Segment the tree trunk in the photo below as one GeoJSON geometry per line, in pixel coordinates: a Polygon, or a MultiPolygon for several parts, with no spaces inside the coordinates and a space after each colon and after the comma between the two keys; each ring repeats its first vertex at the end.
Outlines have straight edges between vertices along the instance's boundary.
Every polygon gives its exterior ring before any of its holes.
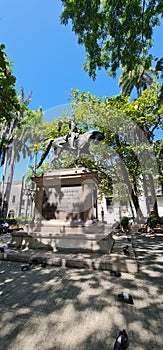
{"type": "Polygon", "coordinates": [[[131,197],[129,193],[128,194],[128,189],[126,186],[127,190],[127,194],[130,207],[133,219],[135,219],[135,215],[133,207],[131,200],[131,197]]]}
{"type": "Polygon", "coordinates": [[[143,187],[145,198],[146,203],[147,215],[148,217],[150,214],[150,210],[149,199],[148,201],[149,197],[149,194],[147,182],[146,176],[147,175],[143,174],[143,187]]]}
{"type": "Polygon", "coordinates": [[[25,214],[24,215],[27,222],[28,214],[29,200],[29,195],[27,192],[26,196],[25,205],[25,214]]]}
{"type": "Polygon", "coordinates": [[[24,180],[25,174],[22,178],[21,190],[20,195],[19,203],[18,216],[19,218],[21,216],[22,202],[23,198],[24,186],[24,180]]]}
{"type": "Polygon", "coordinates": [[[142,212],[140,208],[139,201],[137,193],[133,188],[129,178],[128,173],[126,169],[125,164],[122,159],[120,156],[120,158],[121,167],[123,174],[124,180],[128,188],[128,193],[130,194],[136,213],[136,218],[138,222],[140,222],[144,221],[143,213],[142,212]]]}
{"type": "Polygon", "coordinates": [[[154,182],[152,174],[149,174],[149,179],[151,190],[152,199],[153,205],[153,209],[155,216],[159,216],[158,213],[158,206],[157,199],[156,195],[154,182]]]}
{"type": "Polygon", "coordinates": [[[6,150],[4,162],[3,167],[2,180],[1,184],[1,188],[2,200],[4,199],[5,185],[5,183],[7,168],[8,152],[8,150],[6,150]]]}
{"type": "Polygon", "coordinates": [[[149,216],[151,212],[151,210],[154,211],[154,215],[157,216],[158,216],[158,209],[157,198],[156,196],[154,182],[152,174],[144,174],[143,177],[143,184],[145,197],[146,201],[147,211],[147,215],[149,216]]]}
{"type": "Polygon", "coordinates": [[[16,142],[14,139],[12,147],[11,152],[10,167],[7,181],[5,195],[5,199],[7,203],[9,203],[10,197],[11,189],[13,178],[15,166],[16,152],[16,142]]]}

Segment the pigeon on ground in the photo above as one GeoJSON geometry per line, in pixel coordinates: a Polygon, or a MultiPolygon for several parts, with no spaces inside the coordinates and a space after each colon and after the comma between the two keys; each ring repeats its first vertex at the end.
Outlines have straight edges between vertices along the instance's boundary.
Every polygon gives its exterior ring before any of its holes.
{"type": "Polygon", "coordinates": [[[113,350],[125,350],[127,349],[129,345],[128,336],[125,330],[126,329],[122,329],[124,330],[119,332],[115,342],[113,350]]]}
{"type": "Polygon", "coordinates": [[[41,264],[41,267],[46,267],[47,265],[47,263],[45,259],[41,264]]]}
{"type": "Polygon", "coordinates": [[[32,264],[30,263],[26,264],[25,264],[21,266],[21,270],[23,271],[27,271],[31,270],[32,266],[32,264]]]}
{"type": "Polygon", "coordinates": [[[30,262],[34,265],[41,265],[41,267],[46,267],[47,266],[47,262],[46,258],[39,257],[35,257],[31,259],[30,262]]]}
{"type": "Polygon", "coordinates": [[[130,254],[129,250],[128,249],[128,245],[126,245],[123,249],[124,254],[127,256],[131,255],[130,254]]]}
{"type": "Polygon", "coordinates": [[[0,253],[4,253],[5,251],[5,249],[2,245],[0,248],[0,253]]]}
{"type": "Polygon", "coordinates": [[[125,303],[133,305],[134,304],[133,299],[131,295],[131,294],[128,293],[128,292],[124,292],[120,294],[118,294],[118,299],[121,301],[125,302],[125,303]]]}
{"type": "Polygon", "coordinates": [[[121,273],[117,271],[110,271],[111,276],[120,277],[121,277],[121,273]]]}

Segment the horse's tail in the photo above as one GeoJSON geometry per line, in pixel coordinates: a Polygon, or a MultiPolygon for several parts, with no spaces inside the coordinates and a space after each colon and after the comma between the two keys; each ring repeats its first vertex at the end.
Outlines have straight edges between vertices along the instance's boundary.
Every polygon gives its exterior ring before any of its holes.
{"type": "Polygon", "coordinates": [[[42,164],[44,160],[48,154],[52,145],[52,144],[54,140],[55,139],[49,139],[46,145],[46,148],[42,155],[40,160],[37,166],[38,169],[42,164]]]}

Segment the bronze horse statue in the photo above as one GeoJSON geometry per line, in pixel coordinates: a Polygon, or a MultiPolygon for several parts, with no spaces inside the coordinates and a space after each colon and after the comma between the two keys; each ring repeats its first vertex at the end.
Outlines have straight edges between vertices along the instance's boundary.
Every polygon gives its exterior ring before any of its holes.
{"type": "Polygon", "coordinates": [[[76,162],[80,157],[81,153],[85,153],[90,154],[89,149],[90,141],[94,140],[95,145],[96,144],[104,139],[104,134],[96,130],[92,130],[88,131],[83,134],[79,134],[74,141],[74,146],[76,147],[72,147],[71,137],[64,137],[66,136],[56,138],[54,139],[52,138],[48,140],[45,146],[45,149],[37,166],[37,168],[39,168],[48,154],[51,148],[53,147],[55,153],[54,156],[51,161],[52,162],[56,159],[57,159],[61,162],[59,158],[60,155],[62,151],[66,150],[67,151],[74,152],[76,156],[76,162]]]}

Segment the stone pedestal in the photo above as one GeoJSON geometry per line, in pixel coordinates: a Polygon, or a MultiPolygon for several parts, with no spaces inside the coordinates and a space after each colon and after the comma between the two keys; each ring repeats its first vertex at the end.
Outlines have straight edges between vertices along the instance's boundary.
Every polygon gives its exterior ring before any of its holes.
{"type": "Polygon", "coordinates": [[[79,251],[100,250],[101,245],[96,243],[106,236],[104,233],[104,224],[98,221],[97,194],[99,180],[97,175],[84,168],[73,168],[75,169],[56,170],[51,172],[47,172],[43,177],[33,177],[33,180],[36,184],[35,218],[35,225],[28,230],[42,242],[50,245],[57,250],[75,250],[79,251]]]}

